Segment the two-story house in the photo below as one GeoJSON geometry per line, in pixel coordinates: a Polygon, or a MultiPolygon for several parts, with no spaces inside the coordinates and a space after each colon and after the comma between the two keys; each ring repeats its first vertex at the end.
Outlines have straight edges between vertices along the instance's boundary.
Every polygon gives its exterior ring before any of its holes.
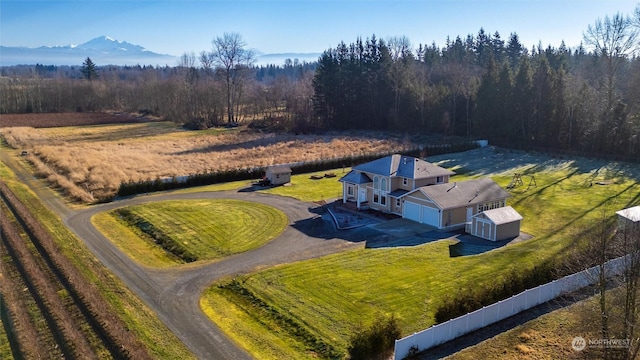
{"type": "Polygon", "coordinates": [[[522,218],[516,211],[507,205],[506,200],[511,196],[490,178],[485,178],[449,183],[450,176],[455,172],[443,168],[420,159],[396,154],[353,167],[352,171],[339,180],[343,185],[343,202],[355,202],[358,209],[368,208],[399,215],[405,218],[441,229],[450,229],[466,227],[469,233],[490,240],[497,240],[517,236],[522,218]]]}
{"type": "Polygon", "coordinates": [[[402,205],[401,198],[410,192],[424,186],[447,183],[450,176],[455,174],[454,172],[417,158],[395,154],[353,167],[351,172],[338,180],[343,183],[343,202],[355,202],[358,209],[369,208],[402,216],[402,205]]]}

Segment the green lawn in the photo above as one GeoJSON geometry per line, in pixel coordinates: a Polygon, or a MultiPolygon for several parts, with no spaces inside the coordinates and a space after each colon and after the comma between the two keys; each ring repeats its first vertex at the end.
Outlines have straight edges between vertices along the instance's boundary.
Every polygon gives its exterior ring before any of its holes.
{"type": "MultiPolygon", "coordinates": [[[[284,196],[292,197],[302,201],[312,202],[337,198],[342,196],[342,184],[338,180],[349,172],[352,168],[337,169],[297,175],[292,175],[290,183],[284,186],[278,186],[257,190],[260,192],[284,196]],[[324,174],[334,173],[337,177],[324,177],[324,174]],[[314,175],[323,176],[323,178],[315,180],[310,177],[314,175]]],[[[208,191],[215,191],[238,190],[246,187],[251,186],[251,181],[237,181],[233,182],[176,190],[177,193],[188,193],[208,191]]]]}
{"type": "Polygon", "coordinates": [[[312,173],[296,175],[292,175],[290,184],[283,186],[279,186],[263,190],[261,192],[278,195],[292,197],[302,201],[306,201],[311,202],[338,198],[342,196],[342,184],[338,180],[349,172],[350,168],[330,170],[312,173]],[[324,174],[334,173],[337,177],[324,177],[324,174]],[[322,176],[322,179],[312,179],[312,176],[322,176]]]}
{"type": "MultiPolygon", "coordinates": [[[[277,237],[285,228],[288,222],[286,215],[277,209],[262,204],[237,200],[225,199],[207,200],[185,200],[167,201],[127,207],[132,213],[146,220],[167,235],[175,242],[180,244],[199,260],[212,260],[256,248],[277,237]]],[[[94,216],[94,224],[133,258],[149,266],[163,266],[180,263],[179,259],[171,256],[157,246],[148,241],[144,241],[138,229],[129,227],[119,221],[116,211],[94,216]]]]}
{"type": "MultiPolygon", "coordinates": [[[[513,197],[507,202],[524,216],[522,231],[535,235],[533,239],[479,255],[449,258],[450,239],[412,247],[379,249],[358,249],[317,259],[274,268],[252,274],[241,281],[246,291],[262,301],[267,306],[257,306],[246,298],[217,285],[208,289],[201,300],[202,309],[231,337],[259,359],[298,358],[316,358],[311,351],[315,340],[321,340],[344,352],[350,335],[358,324],[366,325],[379,314],[396,314],[405,336],[434,324],[434,312],[444,297],[504,281],[513,272],[525,271],[546,260],[561,258],[578,233],[589,228],[603,214],[609,216],[639,199],[640,185],[621,174],[582,172],[567,163],[560,166],[541,168],[514,168],[505,173],[522,172],[535,177],[538,186],[527,189],[528,177],[524,177],[525,185],[511,190],[513,197]],[[592,184],[596,180],[608,176],[616,182],[603,186],[592,184]],[[312,334],[311,338],[293,335],[300,326],[312,334]],[[283,325],[279,317],[285,318],[292,326],[283,325]]],[[[511,175],[491,174],[500,185],[505,186],[511,181],[511,175]]],[[[461,175],[451,181],[459,181],[466,177],[461,175]]]]}

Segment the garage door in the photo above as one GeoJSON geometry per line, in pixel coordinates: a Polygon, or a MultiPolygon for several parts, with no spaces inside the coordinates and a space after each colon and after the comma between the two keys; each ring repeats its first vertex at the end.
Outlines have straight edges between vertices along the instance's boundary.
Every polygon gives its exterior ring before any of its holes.
{"type": "Polygon", "coordinates": [[[422,223],[436,227],[439,227],[439,213],[438,209],[433,208],[425,206],[422,206],[422,223]]]}
{"type": "Polygon", "coordinates": [[[417,204],[409,201],[405,201],[403,209],[403,217],[417,222],[420,222],[420,204],[417,204]]]}

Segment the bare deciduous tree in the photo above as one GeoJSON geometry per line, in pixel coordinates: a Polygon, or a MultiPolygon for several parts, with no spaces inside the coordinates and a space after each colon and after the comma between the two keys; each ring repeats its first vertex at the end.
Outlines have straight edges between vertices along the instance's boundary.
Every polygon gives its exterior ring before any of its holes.
{"type": "Polygon", "coordinates": [[[615,225],[610,216],[611,212],[607,204],[600,218],[590,224],[584,224],[576,237],[585,241],[577,247],[581,249],[572,255],[573,260],[568,262],[569,266],[569,272],[579,271],[595,265],[599,270],[594,272],[591,280],[595,285],[597,300],[595,308],[580,313],[586,331],[598,332],[603,340],[619,339],[628,341],[628,347],[611,348],[607,346],[595,350],[599,351],[597,356],[604,359],[636,359],[640,350],[640,345],[637,341],[640,336],[640,328],[637,323],[640,307],[640,224],[626,221],[619,221],[615,230],[615,225]],[[625,256],[617,276],[612,276],[612,268],[605,265],[609,259],[625,256]]]}
{"type": "Polygon", "coordinates": [[[248,75],[248,70],[253,63],[255,57],[253,52],[245,48],[246,44],[239,33],[224,33],[222,37],[217,37],[212,41],[213,49],[210,57],[214,62],[223,75],[226,83],[227,99],[227,115],[229,123],[237,122],[235,111],[240,99],[242,92],[242,87],[245,82],[248,75]]]}
{"type": "Polygon", "coordinates": [[[637,52],[638,27],[634,25],[633,20],[629,17],[618,13],[611,17],[606,16],[603,20],[598,18],[593,25],[589,25],[583,37],[586,45],[592,48],[595,54],[604,60],[604,75],[606,79],[606,110],[600,128],[602,139],[606,139],[605,134],[612,125],[615,101],[614,96],[616,76],[624,63],[637,52]]]}

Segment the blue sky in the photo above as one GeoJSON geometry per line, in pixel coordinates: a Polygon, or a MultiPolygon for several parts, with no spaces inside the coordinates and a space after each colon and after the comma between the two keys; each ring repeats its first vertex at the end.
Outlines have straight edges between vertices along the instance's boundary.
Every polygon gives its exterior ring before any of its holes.
{"type": "Polygon", "coordinates": [[[151,51],[178,56],[185,52],[211,50],[211,40],[225,32],[236,32],[241,34],[249,47],[267,53],[300,52],[320,52],[334,47],[341,41],[348,43],[354,42],[358,36],[366,38],[373,34],[384,39],[393,36],[407,36],[413,45],[435,43],[442,47],[449,35],[453,40],[457,35],[477,34],[481,27],[492,34],[497,31],[505,41],[511,32],[516,32],[527,49],[537,44],[559,46],[562,40],[572,48],[581,42],[583,32],[599,18],[619,12],[626,14],[632,12],[638,2],[613,0],[477,0],[470,1],[442,0],[346,0],[310,0],[264,1],[237,0],[101,1],[60,1],[0,0],[0,44],[6,46],[25,46],[30,47],[78,44],[103,35],[143,46],[151,51]]]}

